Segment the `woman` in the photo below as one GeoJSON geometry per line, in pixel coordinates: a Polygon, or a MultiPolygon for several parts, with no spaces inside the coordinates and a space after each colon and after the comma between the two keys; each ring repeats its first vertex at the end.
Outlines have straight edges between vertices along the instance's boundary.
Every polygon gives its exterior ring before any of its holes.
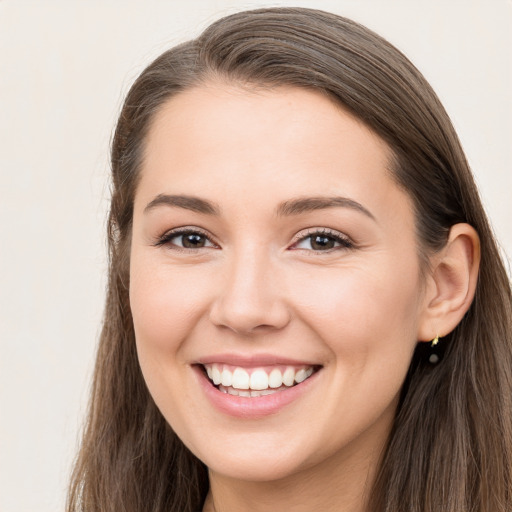
{"type": "Polygon", "coordinates": [[[112,147],[113,189],[110,219],[110,276],[105,320],[97,360],[88,422],[70,493],[69,510],[189,511],[288,510],[421,512],[504,511],[512,509],[511,289],[460,144],[444,109],[424,78],[400,52],[374,33],[348,20],[320,11],[285,8],[240,13],[215,22],[199,38],[164,53],[145,70],[130,89],[119,119],[112,147]]]}

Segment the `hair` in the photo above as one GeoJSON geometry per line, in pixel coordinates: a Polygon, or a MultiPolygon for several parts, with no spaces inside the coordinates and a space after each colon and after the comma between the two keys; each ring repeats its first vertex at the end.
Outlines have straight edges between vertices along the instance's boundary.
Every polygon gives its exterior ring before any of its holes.
{"type": "Polygon", "coordinates": [[[274,8],[237,13],[213,23],[198,38],[166,51],[146,68],[132,86],[123,105],[113,139],[111,155],[113,186],[108,228],[109,276],[107,297],[86,425],[69,492],[68,511],[190,512],[200,510],[208,490],[207,469],[180,441],[158,410],[147,389],[137,359],[133,324],[129,302],[129,258],[134,197],[144,156],[145,139],[156,112],[170,98],[188,89],[216,81],[252,87],[298,86],[326,94],[386,141],[393,154],[392,176],[409,195],[414,203],[420,257],[424,258],[445,246],[450,227],[462,221],[474,226],[481,239],[481,266],[474,301],[459,325],[443,339],[443,356],[438,365],[429,364],[422,343],[418,343],[403,389],[396,416],[367,506],[373,512],[509,512],[512,508],[512,305],[511,286],[464,153],[446,111],[422,75],[401,52],[372,31],[350,20],[318,10],[294,8],[274,8]]]}

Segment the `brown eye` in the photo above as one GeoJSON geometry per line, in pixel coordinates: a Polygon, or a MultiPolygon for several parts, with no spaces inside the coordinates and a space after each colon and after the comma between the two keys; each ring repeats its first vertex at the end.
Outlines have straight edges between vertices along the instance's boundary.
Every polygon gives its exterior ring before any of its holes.
{"type": "Polygon", "coordinates": [[[336,241],[333,237],[322,235],[314,235],[309,238],[312,250],[326,250],[334,248],[336,245],[336,241]]]}
{"type": "Polygon", "coordinates": [[[346,237],[340,233],[336,232],[329,232],[319,231],[317,232],[313,232],[304,236],[296,243],[292,247],[292,249],[312,250],[318,252],[326,252],[339,249],[348,249],[353,247],[352,242],[346,237]]]}
{"type": "Polygon", "coordinates": [[[214,243],[210,240],[208,236],[199,231],[187,230],[182,230],[178,231],[173,231],[166,234],[161,237],[156,244],[158,246],[166,246],[170,248],[175,248],[192,249],[190,250],[205,248],[216,247],[214,243]]]}
{"type": "Polygon", "coordinates": [[[190,248],[192,249],[205,247],[207,240],[205,236],[200,234],[194,233],[190,233],[188,234],[183,234],[175,238],[181,238],[181,246],[185,248],[190,248]]]}

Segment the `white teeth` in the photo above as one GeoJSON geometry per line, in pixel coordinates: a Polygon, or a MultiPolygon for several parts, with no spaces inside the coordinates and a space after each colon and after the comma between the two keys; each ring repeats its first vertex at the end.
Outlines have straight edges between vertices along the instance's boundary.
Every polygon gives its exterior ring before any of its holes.
{"type": "Polygon", "coordinates": [[[290,387],[294,384],[295,376],[295,372],[294,368],[290,367],[287,367],[283,375],[283,384],[289,387],[290,387]]]}
{"type": "Polygon", "coordinates": [[[250,390],[263,390],[268,388],[269,384],[269,377],[265,371],[261,369],[253,371],[250,377],[250,390]]]}
{"type": "Polygon", "coordinates": [[[246,371],[241,368],[236,368],[233,373],[232,382],[233,387],[241,390],[245,390],[249,389],[250,385],[250,380],[249,375],[246,371]]]}
{"type": "Polygon", "coordinates": [[[232,374],[229,370],[225,369],[224,369],[221,374],[221,381],[222,385],[227,387],[232,385],[232,374]]]}
{"type": "Polygon", "coordinates": [[[225,394],[229,394],[234,396],[251,397],[258,397],[272,394],[278,392],[279,390],[272,389],[258,390],[239,390],[232,387],[225,387],[222,385],[219,386],[219,391],[225,394]]]}
{"type": "Polygon", "coordinates": [[[282,374],[280,370],[276,368],[271,371],[268,379],[269,387],[274,389],[280,387],[282,384],[282,374]]]}
{"type": "Polygon", "coordinates": [[[280,367],[273,367],[269,374],[262,368],[257,368],[248,371],[240,366],[235,368],[221,364],[216,363],[204,365],[209,378],[222,392],[242,396],[260,396],[272,393],[276,390],[280,390],[301,383],[313,374],[314,370],[313,366],[305,367],[301,367],[297,370],[294,366],[280,367]],[[245,391],[240,395],[239,390],[245,391]]]}
{"type": "Polygon", "coordinates": [[[251,390],[250,395],[251,393],[251,397],[257,397],[264,396],[276,393],[278,391],[274,389],[265,389],[263,390],[251,390]]]}
{"type": "Polygon", "coordinates": [[[300,369],[295,375],[295,379],[294,379],[296,383],[300,383],[304,381],[307,378],[306,371],[305,369],[300,369]]]}
{"type": "Polygon", "coordinates": [[[212,379],[215,385],[217,385],[221,383],[221,374],[219,369],[217,365],[215,363],[212,368],[212,375],[211,379],[212,379]]]}

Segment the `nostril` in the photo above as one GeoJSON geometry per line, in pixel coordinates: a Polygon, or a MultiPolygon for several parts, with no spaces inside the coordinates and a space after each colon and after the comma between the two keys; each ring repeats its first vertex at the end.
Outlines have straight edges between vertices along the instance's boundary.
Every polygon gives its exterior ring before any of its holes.
{"type": "Polygon", "coordinates": [[[284,306],[275,305],[264,310],[257,308],[249,310],[244,310],[239,307],[228,308],[222,309],[218,307],[212,310],[210,314],[210,321],[219,328],[223,329],[227,329],[241,336],[248,336],[261,333],[270,332],[284,328],[290,322],[290,315],[284,306]]]}
{"type": "Polygon", "coordinates": [[[282,288],[271,284],[275,281],[261,271],[261,267],[270,265],[266,262],[251,262],[256,256],[246,254],[241,264],[236,265],[239,271],[233,270],[235,274],[231,279],[226,278],[215,300],[211,305],[209,316],[211,322],[218,327],[228,329],[237,334],[245,336],[280,329],[287,325],[291,317],[287,304],[282,295],[282,288]],[[258,270],[254,267],[259,264],[258,270]]]}

